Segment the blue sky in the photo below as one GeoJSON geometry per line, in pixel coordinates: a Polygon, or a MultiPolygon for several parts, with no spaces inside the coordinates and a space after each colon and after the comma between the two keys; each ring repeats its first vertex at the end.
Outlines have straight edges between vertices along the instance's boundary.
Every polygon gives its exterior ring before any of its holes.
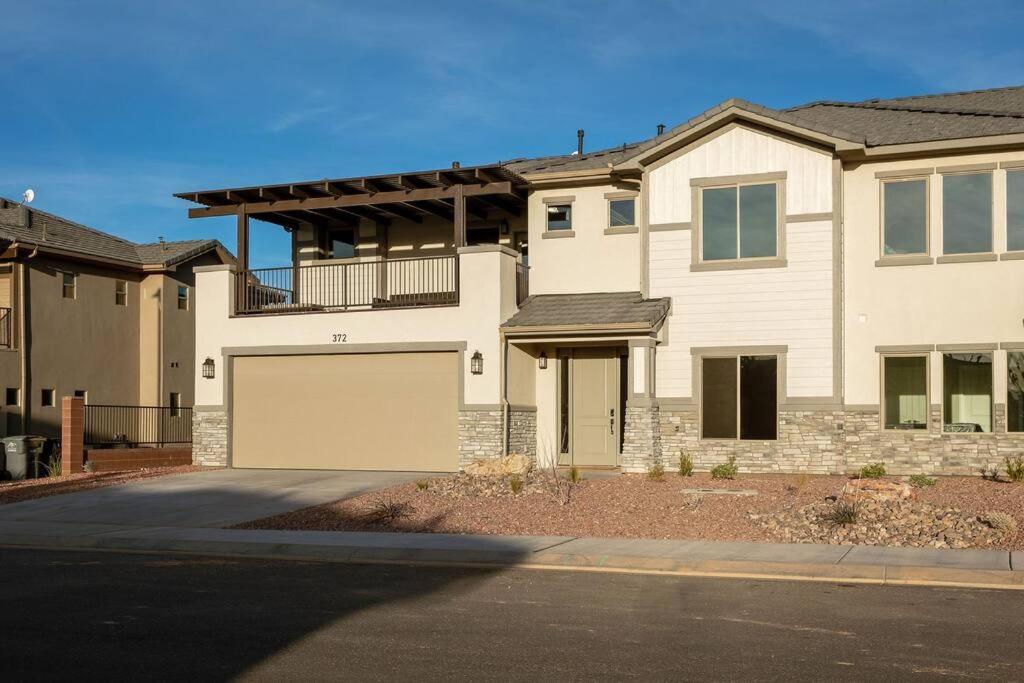
{"type": "MultiPolygon", "coordinates": [[[[1017,34],[1024,23],[1024,3],[1013,2],[734,3],[730,2],[501,0],[366,3],[315,1],[48,2],[44,0],[0,0],[0,86],[0,195],[16,199],[29,185],[37,191],[36,207],[139,241],[215,236],[234,248],[232,219],[187,220],[185,203],[170,196],[181,191],[431,168],[572,151],[577,127],[586,129],[588,150],[651,136],[658,122],[674,125],[731,96],[778,108],[817,99],[852,100],[1024,83],[1024,54],[1017,34]]],[[[282,230],[255,223],[253,262],[278,266],[289,257],[282,230]]]]}

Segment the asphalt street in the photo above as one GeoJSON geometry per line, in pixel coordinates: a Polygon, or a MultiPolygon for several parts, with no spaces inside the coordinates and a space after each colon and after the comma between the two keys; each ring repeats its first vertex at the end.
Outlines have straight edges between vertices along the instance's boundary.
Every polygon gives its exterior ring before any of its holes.
{"type": "Polygon", "coordinates": [[[1024,595],[1018,592],[756,581],[532,570],[477,570],[101,552],[48,551],[1,548],[0,615],[5,680],[692,680],[947,680],[955,678],[1010,680],[1024,677],[1024,595]]]}

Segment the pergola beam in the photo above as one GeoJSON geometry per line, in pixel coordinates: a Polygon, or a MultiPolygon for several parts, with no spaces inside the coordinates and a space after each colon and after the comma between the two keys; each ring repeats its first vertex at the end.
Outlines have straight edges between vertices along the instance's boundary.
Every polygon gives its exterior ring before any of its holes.
{"type": "MultiPolygon", "coordinates": [[[[378,192],[374,194],[354,194],[270,202],[241,202],[246,204],[245,212],[250,215],[272,212],[283,212],[297,210],[370,206],[456,198],[506,194],[515,194],[511,180],[492,183],[469,185],[457,184],[441,188],[424,188],[412,190],[378,192]]],[[[197,218],[233,215],[239,211],[238,206],[229,205],[189,209],[189,218],[197,218]]],[[[325,182],[325,189],[332,185],[325,182]]],[[[232,192],[228,192],[229,200],[232,192]]]]}

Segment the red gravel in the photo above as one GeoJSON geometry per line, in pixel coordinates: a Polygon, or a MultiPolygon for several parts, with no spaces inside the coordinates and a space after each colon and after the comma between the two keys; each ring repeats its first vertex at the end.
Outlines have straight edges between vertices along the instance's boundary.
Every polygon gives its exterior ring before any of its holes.
{"type": "Polygon", "coordinates": [[[209,468],[186,465],[188,466],[165,467],[129,471],[94,473],[78,473],[54,477],[0,482],[0,505],[33,499],[97,488],[124,483],[129,481],[204,470],[209,468]]]}
{"type": "MultiPolygon", "coordinates": [[[[767,534],[748,518],[748,512],[769,512],[793,506],[802,506],[840,492],[847,478],[842,476],[741,475],[735,480],[712,480],[706,473],[684,478],[668,473],[660,483],[640,474],[581,481],[572,491],[569,504],[562,505],[545,492],[516,497],[504,496],[454,499],[418,489],[411,483],[243,524],[237,528],[309,530],[389,531],[467,534],[538,535],[746,541],[768,542],[767,534]],[[378,501],[406,502],[414,508],[408,517],[389,523],[367,520],[367,514],[378,501]],[[757,496],[705,495],[698,501],[679,492],[684,488],[724,488],[757,490],[757,496]]],[[[1013,515],[1024,528],[1024,486],[959,477],[940,479],[936,486],[917,491],[921,501],[956,507],[972,512],[1003,511],[1013,515]]],[[[1002,547],[1024,550],[1024,529],[1020,529],[1002,547]]]]}

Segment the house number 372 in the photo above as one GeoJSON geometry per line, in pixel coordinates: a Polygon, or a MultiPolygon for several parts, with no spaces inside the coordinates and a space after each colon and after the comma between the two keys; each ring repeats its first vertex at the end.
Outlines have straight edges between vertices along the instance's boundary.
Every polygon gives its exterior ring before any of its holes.
{"type": "Polygon", "coordinates": [[[333,343],[340,343],[347,342],[347,333],[334,333],[331,338],[333,343]]]}

